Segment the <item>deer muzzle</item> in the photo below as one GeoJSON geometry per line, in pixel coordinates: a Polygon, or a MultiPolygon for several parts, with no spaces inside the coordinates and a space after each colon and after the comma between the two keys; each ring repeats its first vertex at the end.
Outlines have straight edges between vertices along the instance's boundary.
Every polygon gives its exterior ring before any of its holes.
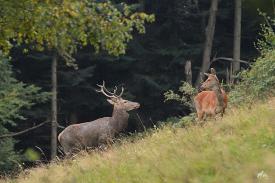
{"type": "Polygon", "coordinates": [[[138,103],[136,103],[136,105],[134,109],[136,109],[140,108],[140,104],[138,103]]]}

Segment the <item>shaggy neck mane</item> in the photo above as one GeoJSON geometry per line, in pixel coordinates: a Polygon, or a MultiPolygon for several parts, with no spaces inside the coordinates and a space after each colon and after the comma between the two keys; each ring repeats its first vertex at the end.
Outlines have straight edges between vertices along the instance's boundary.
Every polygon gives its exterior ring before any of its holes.
{"type": "Polygon", "coordinates": [[[115,106],[114,107],[112,117],[110,123],[110,124],[113,128],[114,129],[118,132],[124,130],[128,125],[128,121],[129,115],[126,110],[119,108],[115,106]]]}

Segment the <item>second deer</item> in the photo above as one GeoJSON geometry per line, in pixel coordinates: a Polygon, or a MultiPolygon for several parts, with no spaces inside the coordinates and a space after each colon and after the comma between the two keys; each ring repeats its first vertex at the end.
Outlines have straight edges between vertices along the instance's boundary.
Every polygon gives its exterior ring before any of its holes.
{"type": "Polygon", "coordinates": [[[205,82],[202,83],[201,88],[203,90],[207,90],[201,92],[194,98],[194,102],[197,113],[198,119],[199,120],[205,119],[207,116],[214,117],[219,113],[223,116],[225,109],[227,106],[228,98],[225,92],[221,87],[220,83],[213,68],[211,68],[211,74],[205,73],[208,77],[205,82]]]}

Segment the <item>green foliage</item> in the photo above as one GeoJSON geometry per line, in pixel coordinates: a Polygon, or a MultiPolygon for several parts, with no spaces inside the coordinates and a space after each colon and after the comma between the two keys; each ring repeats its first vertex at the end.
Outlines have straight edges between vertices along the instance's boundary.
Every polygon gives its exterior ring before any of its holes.
{"type": "Polygon", "coordinates": [[[262,34],[263,38],[258,41],[257,47],[261,54],[259,58],[257,58],[251,69],[243,72],[241,74],[242,81],[238,84],[236,86],[233,91],[230,92],[230,102],[234,104],[239,104],[245,102],[252,103],[259,99],[265,99],[269,96],[273,96],[275,93],[275,34],[273,28],[271,27],[275,25],[275,19],[273,19],[269,25],[262,25],[262,34]]]}
{"type": "Polygon", "coordinates": [[[197,92],[195,88],[194,88],[188,83],[184,81],[183,81],[181,86],[179,87],[178,91],[180,94],[175,93],[174,91],[170,90],[164,93],[165,98],[165,102],[168,101],[177,101],[181,103],[183,105],[188,107],[192,109],[194,108],[193,103],[193,98],[197,92]]]}
{"type": "MultiPolygon", "coordinates": [[[[7,139],[0,139],[0,174],[13,171],[17,166],[18,169],[19,162],[21,158],[18,153],[17,154],[14,150],[14,145],[15,141],[14,140],[10,138],[5,138],[7,139]]],[[[6,129],[1,125],[0,126],[0,134],[4,134],[8,133],[8,130],[6,129]]]]}
{"type": "Polygon", "coordinates": [[[24,119],[24,117],[18,112],[22,109],[28,109],[38,102],[42,103],[47,101],[49,97],[49,93],[44,92],[42,93],[40,88],[33,85],[27,85],[21,82],[19,82],[12,76],[12,72],[10,64],[8,59],[0,57],[0,66],[1,70],[0,75],[0,124],[9,124],[14,125],[14,119],[24,119]]]}
{"type": "Polygon", "coordinates": [[[86,0],[80,1],[76,0],[58,1],[49,1],[45,0],[39,1],[36,0],[18,1],[15,6],[13,1],[0,0],[2,11],[1,9],[0,28],[1,35],[0,38],[0,47],[6,54],[12,46],[11,40],[15,40],[17,44],[28,43],[34,43],[34,48],[42,51],[45,47],[48,49],[55,49],[66,60],[68,65],[73,65],[74,60],[71,56],[76,50],[80,46],[92,45],[96,51],[102,49],[113,55],[119,55],[125,53],[127,42],[132,39],[132,33],[135,28],[140,33],[145,33],[144,23],[154,21],[154,16],[143,13],[133,13],[126,4],[122,4],[123,8],[119,11],[111,2],[107,1],[102,3],[95,0],[86,0]]]}
{"type": "Polygon", "coordinates": [[[40,153],[39,153],[36,151],[30,148],[28,148],[24,153],[25,158],[29,161],[35,161],[40,159],[41,157],[40,153]]]}
{"type": "MultiPolygon", "coordinates": [[[[45,92],[41,92],[41,89],[32,85],[27,85],[21,82],[19,82],[13,77],[11,67],[8,59],[7,59],[0,55],[0,135],[7,134],[8,132],[6,126],[15,126],[16,124],[15,120],[23,120],[25,119],[22,114],[22,110],[30,109],[35,103],[42,103],[48,100],[49,94],[45,92]]],[[[12,170],[14,167],[18,165],[19,155],[13,151],[14,141],[10,138],[0,139],[0,171],[4,172],[12,170]]]]}
{"type": "Polygon", "coordinates": [[[261,30],[262,30],[260,34],[262,38],[263,39],[259,39],[256,46],[263,56],[265,53],[270,52],[274,51],[275,47],[275,34],[273,29],[275,25],[275,18],[273,18],[273,19],[269,17],[265,14],[264,13],[260,13],[264,18],[265,16],[266,24],[261,25],[261,30]]]}

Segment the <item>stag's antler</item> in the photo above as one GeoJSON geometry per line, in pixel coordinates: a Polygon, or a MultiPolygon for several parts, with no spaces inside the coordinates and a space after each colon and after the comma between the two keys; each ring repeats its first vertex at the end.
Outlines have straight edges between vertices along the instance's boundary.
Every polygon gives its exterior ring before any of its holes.
{"type": "Polygon", "coordinates": [[[105,86],[105,81],[103,81],[102,85],[97,84],[98,87],[99,85],[100,89],[101,90],[95,90],[98,92],[102,93],[106,96],[110,98],[117,98],[121,97],[124,91],[124,89],[122,86],[121,93],[118,95],[116,94],[117,90],[117,86],[115,86],[115,88],[113,92],[108,91],[105,86]]]}
{"type": "Polygon", "coordinates": [[[101,90],[94,90],[100,93],[102,93],[106,96],[110,98],[117,98],[113,93],[108,91],[105,86],[105,81],[103,81],[102,85],[98,84],[96,85],[101,88],[99,89],[101,90]],[[109,95],[110,94],[112,95],[109,95]]]}
{"type": "Polygon", "coordinates": [[[107,92],[107,93],[112,95],[116,95],[117,87],[116,85],[113,92],[108,91],[105,87],[104,90],[105,88],[105,92],[107,92]]]}
{"type": "Polygon", "coordinates": [[[121,97],[122,96],[124,91],[124,87],[121,88],[121,93],[118,95],[116,96],[121,97]]]}

